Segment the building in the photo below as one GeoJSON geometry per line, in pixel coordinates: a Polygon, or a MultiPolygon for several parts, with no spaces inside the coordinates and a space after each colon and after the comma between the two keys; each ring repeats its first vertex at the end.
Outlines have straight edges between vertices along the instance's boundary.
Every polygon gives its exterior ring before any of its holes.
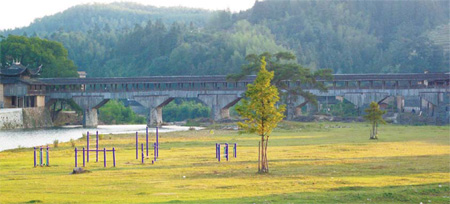
{"type": "Polygon", "coordinates": [[[19,63],[14,63],[7,68],[0,70],[0,108],[15,108],[38,107],[45,107],[45,90],[46,88],[44,83],[36,79],[41,71],[41,66],[37,68],[33,69],[24,66],[19,63]]]}

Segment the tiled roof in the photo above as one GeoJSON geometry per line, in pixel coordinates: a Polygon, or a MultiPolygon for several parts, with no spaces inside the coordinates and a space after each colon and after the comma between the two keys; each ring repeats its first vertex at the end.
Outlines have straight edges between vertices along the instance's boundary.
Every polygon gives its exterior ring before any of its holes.
{"type": "Polygon", "coordinates": [[[12,64],[11,66],[5,69],[1,69],[0,71],[0,75],[5,76],[16,76],[24,74],[22,73],[27,73],[33,76],[34,76],[38,75],[41,70],[42,66],[39,66],[37,69],[33,70],[30,69],[20,64],[12,64]]]}

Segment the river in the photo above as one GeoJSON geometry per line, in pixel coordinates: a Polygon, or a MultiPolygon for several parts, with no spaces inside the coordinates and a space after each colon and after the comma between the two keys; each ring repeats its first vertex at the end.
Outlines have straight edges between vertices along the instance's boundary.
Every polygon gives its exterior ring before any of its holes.
{"type": "MultiPolygon", "coordinates": [[[[83,133],[84,135],[88,130],[91,135],[95,135],[95,131],[97,131],[101,134],[112,134],[135,133],[136,131],[140,133],[145,133],[146,129],[146,125],[100,125],[96,128],[84,128],[81,126],[66,126],[54,128],[36,129],[32,129],[0,130],[0,151],[22,147],[29,147],[52,144],[54,140],[58,140],[60,142],[67,142],[71,139],[75,140],[81,138],[83,133]]],[[[164,126],[159,128],[159,132],[167,132],[188,130],[190,127],[172,125],[174,126],[164,126]]],[[[149,132],[155,132],[156,128],[149,128],[149,132]]],[[[203,129],[200,127],[195,127],[196,130],[203,129]]]]}

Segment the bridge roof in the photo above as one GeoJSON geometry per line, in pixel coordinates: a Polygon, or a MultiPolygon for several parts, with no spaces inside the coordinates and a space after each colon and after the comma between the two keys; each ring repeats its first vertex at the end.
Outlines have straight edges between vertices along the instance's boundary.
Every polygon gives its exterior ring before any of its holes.
{"type": "Polygon", "coordinates": [[[418,81],[427,80],[450,80],[450,73],[397,73],[393,74],[389,73],[391,74],[334,74],[334,81],[397,81],[395,80],[401,81],[405,81],[414,80],[418,81]]]}
{"type": "MultiPolygon", "coordinates": [[[[119,77],[97,78],[44,78],[38,79],[42,82],[51,85],[63,85],[86,84],[114,84],[151,83],[196,83],[203,82],[207,83],[214,82],[218,83],[227,82],[227,77],[224,75],[206,75],[204,76],[159,76],[137,77],[119,77]]],[[[417,81],[427,80],[432,81],[439,81],[450,80],[450,73],[403,73],[399,74],[333,74],[334,78],[333,81],[410,81],[408,80],[417,81]]],[[[255,75],[250,75],[239,82],[247,82],[252,83],[256,77],[255,75]]],[[[321,82],[325,80],[317,79],[321,82]]]]}
{"type": "MultiPolygon", "coordinates": [[[[58,85],[83,84],[103,84],[130,83],[128,84],[135,83],[184,83],[215,82],[219,83],[223,82],[227,82],[226,75],[209,75],[207,76],[162,76],[140,77],[120,77],[98,78],[41,78],[40,80],[45,83],[54,85],[58,85]]],[[[239,82],[250,82],[248,83],[254,82],[255,76],[248,76],[239,82]]]]}

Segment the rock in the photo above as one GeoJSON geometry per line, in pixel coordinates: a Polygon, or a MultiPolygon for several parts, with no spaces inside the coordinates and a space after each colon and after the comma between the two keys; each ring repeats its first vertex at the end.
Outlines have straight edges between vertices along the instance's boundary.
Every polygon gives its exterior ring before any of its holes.
{"type": "Polygon", "coordinates": [[[85,173],[89,173],[90,171],[82,169],[81,167],[75,167],[73,170],[72,174],[78,174],[85,173]]]}

